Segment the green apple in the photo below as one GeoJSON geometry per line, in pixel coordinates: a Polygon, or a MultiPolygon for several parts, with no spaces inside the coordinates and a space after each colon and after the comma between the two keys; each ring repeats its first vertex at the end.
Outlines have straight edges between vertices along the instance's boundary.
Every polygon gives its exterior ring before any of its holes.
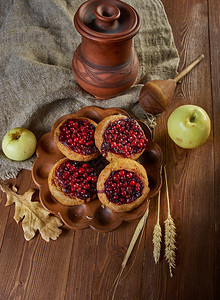
{"type": "Polygon", "coordinates": [[[198,106],[194,105],[182,105],[176,109],[172,112],[168,119],[168,133],[171,139],[180,147],[190,149],[195,148],[201,145],[206,141],[210,134],[211,123],[208,115],[205,110],[198,106]]]}
{"type": "Polygon", "coordinates": [[[30,130],[23,128],[18,127],[18,128],[11,129],[4,137],[2,143],[2,149],[4,153],[9,159],[17,161],[22,161],[27,159],[31,157],[34,153],[36,148],[37,142],[37,140],[35,136],[30,130]]]}

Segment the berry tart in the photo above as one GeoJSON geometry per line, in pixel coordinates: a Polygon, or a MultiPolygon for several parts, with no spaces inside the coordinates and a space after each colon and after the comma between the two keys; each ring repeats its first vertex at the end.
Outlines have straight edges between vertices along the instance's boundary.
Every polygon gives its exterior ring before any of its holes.
{"type": "Polygon", "coordinates": [[[98,175],[95,170],[89,163],[69,160],[68,158],[63,158],[56,163],[51,169],[48,177],[48,181],[49,189],[52,195],[56,198],[58,202],[68,206],[84,204],[89,202],[96,197],[97,193],[96,186],[98,175]]]}
{"type": "Polygon", "coordinates": [[[118,212],[122,212],[129,211],[139,206],[146,198],[150,190],[148,181],[148,177],[146,171],[144,167],[134,160],[130,159],[125,159],[121,158],[112,162],[103,169],[98,178],[97,185],[97,191],[98,197],[101,203],[109,208],[114,211],[118,212]]]}
{"type": "Polygon", "coordinates": [[[97,126],[95,132],[95,142],[97,147],[101,153],[108,161],[112,161],[118,158],[129,158],[137,160],[139,156],[143,153],[146,147],[148,141],[145,136],[144,132],[136,120],[122,115],[112,115],[114,116],[109,116],[102,120],[97,126]]]}
{"type": "Polygon", "coordinates": [[[87,161],[91,160],[95,158],[99,155],[99,151],[95,145],[94,136],[95,129],[97,125],[93,120],[83,117],[76,117],[65,120],[61,123],[57,127],[54,132],[54,140],[59,150],[67,157],[72,160],[81,161],[87,161]]]}

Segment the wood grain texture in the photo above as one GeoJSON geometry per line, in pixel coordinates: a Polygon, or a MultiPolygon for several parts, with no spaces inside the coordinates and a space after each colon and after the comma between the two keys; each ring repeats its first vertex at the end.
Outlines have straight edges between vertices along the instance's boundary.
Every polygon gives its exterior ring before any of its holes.
{"type": "MultiPolygon", "coordinates": [[[[169,7],[167,11],[168,17],[171,21],[171,27],[173,28],[174,36],[181,58],[179,70],[181,70],[201,53],[204,53],[205,59],[183,79],[181,84],[177,88],[175,97],[167,112],[160,117],[157,129],[156,138],[158,142],[162,147],[168,170],[168,174],[170,187],[171,211],[176,223],[177,229],[177,266],[174,272],[174,278],[165,277],[165,281],[161,283],[161,288],[166,288],[158,299],[165,299],[169,298],[178,299],[214,299],[214,273],[215,267],[214,254],[215,250],[214,237],[214,213],[215,209],[214,204],[214,174],[215,166],[214,161],[213,130],[206,144],[196,149],[190,151],[182,149],[170,142],[166,130],[166,123],[170,113],[178,106],[184,104],[193,104],[198,105],[204,108],[213,120],[212,111],[212,79],[210,75],[209,34],[210,23],[208,14],[209,10],[207,1],[183,1],[180,3],[173,1],[164,1],[165,7],[169,7]],[[158,132],[160,128],[164,128],[164,132],[158,132]],[[176,24],[172,27],[173,22],[176,24]],[[178,272],[179,276],[175,276],[178,272]]],[[[166,204],[164,201],[163,206],[163,211],[166,212],[166,204]]]]}
{"type": "Polygon", "coordinates": [[[210,50],[211,69],[212,87],[212,107],[213,129],[213,135],[214,157],[214,192],[215,228],[215,293],[215,297],[217,300],[220,296],[220,244],[220,218],[219,220],[220,204],[219,200],[220,196],[220,164],[220,145],[219,141],[220,131],[220,124],[219,120],[220,104],[219,98],[220,92],[220,79],[219,75],[220,65],[219,49],[220,45],[219,37],[220,25],[220,2],[216,0],[209,0],[209,28],[210,50]]]}
{"type": "MultiPolygon", "coordinates": [[[[207,299],[212,300],[220,298],[220,259],[219,255],[220,245],[220,223],[219,219],[220,209],[220,171],[220,143],[219,139],[220,123],[218,119],[220,111],[220,83],[219,72],[220,68],[219,53],[220,46],[219,33],[219,20],[220,4],[218,0],[162,0],[173,31],[175,42],[180,55],[179,71],[190,63],[202,52],[206,58],[185,77],[177,87],[174,98],[169,107],[157,120],[158,124],[154,133],[155,141],[161,146],[167,168],[171,210],[177,229],[176,246],[176,267],[173,272],[175,276],[170,279],[168,265],[164,258],[164,237],[159,264],[155,265],[153,258],[152,234],[157,218],[157,199],[151,199],[148,221],[139,248],[135,247],[115,294],[115,299],[134,300],[170,300],[207,299]],[[212,125],[211,135],[205,144],[195,150],[184,150],[175,145],[167,135],[167,120],[170,114],[177,106],[190,103],[203,107],[211,117],[212,125]],[[130,272],[123,278],[131,266],[130,272]]],[[[24,299],[87,300],[106,300],[110,294],[110,290],[117,275],[138,221],[122,224],[117,230],[107,233],[99,233],[91,229],[73,231],[63,227],[63,234],[55,241],[45,242],[38,233],[30,242],[25,241],[22,228],[14,220],[14,206],[5,207],[6,196],[2,195],[0,205],[0,300],[24,299]]],[[[7,182],[18,186],[20,194],[31,188],[35,188],[29,171],[22,171],[17,179],[11,180],[7,182]]],[[[160,222],[164,236],[164,221],[167,217],[167,205],[164,185],[161,194],[161,207],[160,222]]]]}

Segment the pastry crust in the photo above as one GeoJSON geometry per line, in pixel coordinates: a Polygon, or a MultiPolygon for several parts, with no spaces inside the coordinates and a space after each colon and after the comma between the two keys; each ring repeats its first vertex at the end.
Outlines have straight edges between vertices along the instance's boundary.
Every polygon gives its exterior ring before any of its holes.
{"type": "Polygon", "coordinates": [[[146,198],[150,190],[149,185],[147,174],[145,169],[141,164],[131,159],[121,158],[117,160],[115,160],[105,167],[100,174],[98,178],[97,185],[97,189],[98,197],[101,203],[106,206],[112,210],[117,212],[121,212],[130,211],[139,206],[146,198]],[[112,171],[119,170],[121,170],[124,169],[128,171],[136,173],[142,181],[143,183],[143,188],[141,196],[132,202],[130,203],[124,204],[120,204],[114,203],[109,201],[105,193],[104,189],[104,185],[106,181],[109,177],[112,171]]]}
{"type": "MultiPolygon", "coordinates": [[[[72,160],[81,161],[87,161],[95,159],[100,154],[98,150],[92,154],[86,155],[78,153],[70,149],[63,144],[59,141],[60,130],[60,126],[67,120],[70,118],[67,118],[58,125],[54,132],[54,140],[59,150],[68,158],[72,160]]],[[[76,120],[75,119],[87,120],[96,127],[97,127],[97,123],[90,119],[85,117],[75,117],[72,119],[76,120]]]]}
{"type": "Polygon", "coordinates": [[[66,160],[70,160],[66,158],[62,158],[64,159],[59,160],[52,168],[49,173],[48,178],[48,183],[49,189],[51,193],[56,199],[56,200],[64,205],[71,206],[84,204],[90,202],[90,201],[92,199],[88,198],[85,200],[75,197],[71,197],[67,194],[64,193],[61,189],[57,181],[55,174],[56,169],[66,160]]]}
{"type": "MultiPolygon", "coordinates": [[[[105,118],[97,125],[94,136],[95,138],[95,142],[96,146],[105,158],[110,162],[116,159],[123,158],[120,154],[113,153],[108,151],[108,152],[103,154],[101,151],[101,147],[104,139],[104,135],[105,131],[109,125],[111,123],[118,120],[126,119],[129,117],[122,115],[113,115],[105,118]]],[[[144,148],[141,152],[137,153],[133,153],[129,158],[135,160],[136,160],[141,156],[144,151],[144,148]]],[[[137,124],[143,133],[144,133],[143,130],[139,124],[137,122],[137,124]]]]}

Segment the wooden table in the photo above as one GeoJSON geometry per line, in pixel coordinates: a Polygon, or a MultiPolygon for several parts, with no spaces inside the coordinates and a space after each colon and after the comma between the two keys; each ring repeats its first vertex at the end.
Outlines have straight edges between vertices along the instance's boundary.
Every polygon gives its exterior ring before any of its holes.
{"type": "MultiPolygon", "coordinates": [[[[157,199],[151,201],[148,221],[138,251],[135,247],[124,274],[134,262],[130,271],[126,277],[120,281],[114,299],[153,299],[219,299],[220,295],[219,284],[220,272],[219,265],[220,185],[220,144],[219,140],[220,124],[218,119],[220,111],[219,90],[220,85],[219,72],[220,68],[219,53],[220,46],[219,31],[219,24],[220,2],[216,0],[197,0],[185,1],[163,0],[166,12],[173,31],[175,40],[180,56],[180,70],[190,63],[202,52],[206,58],[187,76],[177,88],[174,99],[167,112],[162,114],[158,119],[158,124],[155,131],[155,141],[161,146],[164,156],[164,162],[167,166],[168,180],[170,190],[171,212],[177,226],[177,238],[176,267],[174,271],[174,277],[170,279],[168,266],[163,256],[165,250],[162,246],[162,260],[156,265],[153,259],[152,231],[157,219],[157,199]],[[212,121],[212,128],[210,137],[204,145],[194,150],[184,150],[174,145],[168,137],[166,124],[168,116],[175,107],[186,103],[195,104],[204,108],[210,116],[212,121]]],[[[13,219],[14,207],[5,207],[5,194],[1,200],[0,221],[0,299],[35,299],[40,300],[61,299],[97,299],[104,300],[108,298],[112,285],[119,271],[121,263],[125,254],[138,221],[124,224],[114,231],[109,233],[99,233],[91,229],[75,231],[64,228],[62,233],[58,240],[47,243],[38,235],[29,242],[24,240],[22,228],[13,219]]],[[[34,186],[29,171],[23,171],[16,182],[20,193],[34,186]]],[[[167,205],[165,199],[165,189],[163,186],[161,202],[161,224],[164,231],[163,221],[167,218],[167,205]]]]}

